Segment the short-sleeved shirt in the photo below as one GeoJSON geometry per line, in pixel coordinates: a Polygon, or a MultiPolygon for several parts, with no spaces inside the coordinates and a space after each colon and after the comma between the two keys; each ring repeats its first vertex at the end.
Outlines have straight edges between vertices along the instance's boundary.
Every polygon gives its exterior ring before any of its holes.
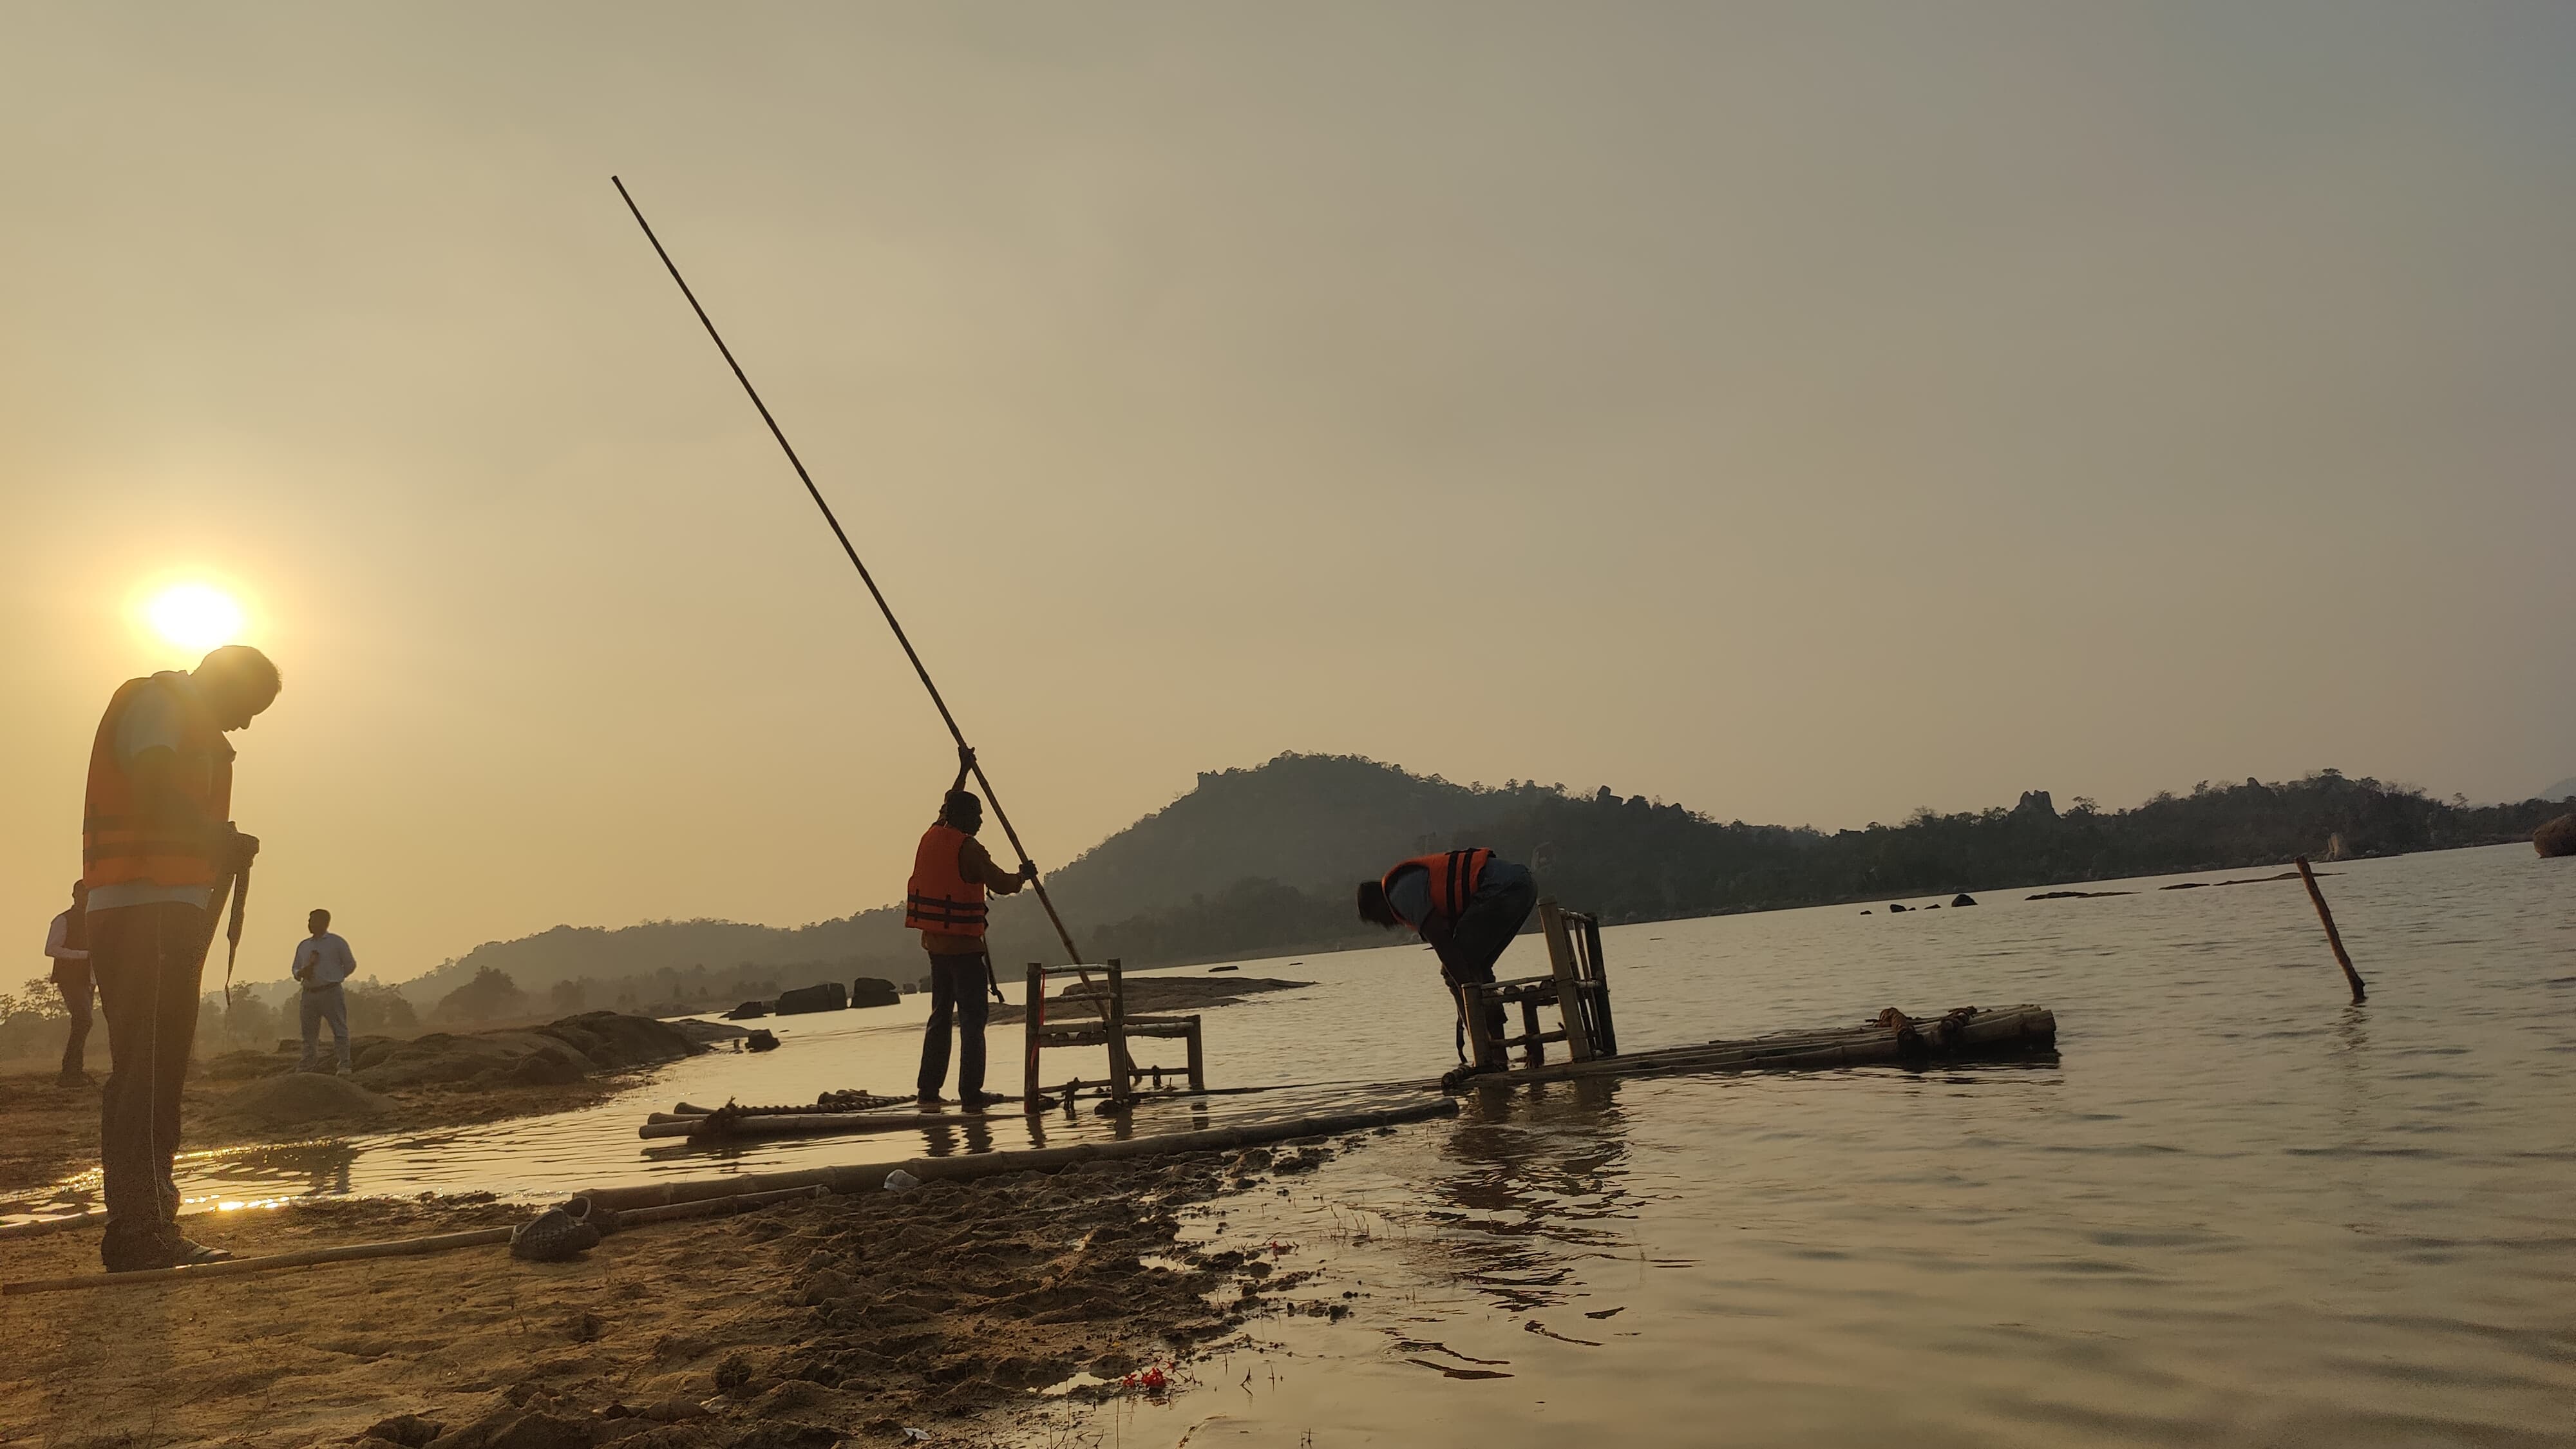
{"type": "MultiPolygon", "coordinates": [[[[961,842],[958,859],[959,872],[966,880],[980,883],[996,894],[1015,894],[1023,884],[1017,873],[1003,869],[979,841],[970,836],[961,842]]],[[[922,941],[927,953],[936,956],[980,955],[987,950],[985,938],[967,934],[921,930],[922,941]]]]}

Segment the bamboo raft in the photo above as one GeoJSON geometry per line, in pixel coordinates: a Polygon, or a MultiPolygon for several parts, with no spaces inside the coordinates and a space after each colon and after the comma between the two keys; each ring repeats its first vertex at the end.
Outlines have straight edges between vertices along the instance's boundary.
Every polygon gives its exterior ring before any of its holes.
{"type": "MultiPolygon", "coordinates": [[[[1968,1060],[2054,1055],[2056,1023],[2050,1009],[2029,1004],[1997,1009],[1963,1007],[1920,1020],[1891,1007],[1866,1022],[1835,1028],[1695,1043],[1622,1054],[1618,1045],[1598,919],[1543,898],[1536,909],[1551,968],[1545,975],[1462,984],[1458,993],[1471,1070],[1464,1067],[1437,1081],[1208,1088],[1198,1017],[1138,1018],[1125,1010],[1121,965],[1110,959],[1099,984],[1084,978],[1095,1019],[1072,1026],[1047,1024],[1045,982],[1057,968],[1031,964],[1025,1036],[1027,1091],[1017,1100],[1032,1122],[1052,1105],[1073,1112],[1086,1095],[1123,1119],[1122,1134],[1149,1129],[1139,1108],[1185,1104],[1204,1123],[1216,1097],[1262,1097],[1227,1115],[1238,1120],[1270,1118],[1303,1110],[1345,1110],[1395,1094],[1450,1092],[1587,1077],[1754,1071],[1806,1071],[1865,1066],[1925,1066],[1968,1060]],[[1041,1049],[1074,1046],[1106,1047],[1111,1075],[1104,1081],[1040,1086],[1041,1049]],[[1126,1048],[1131,1035],[1167,1035],[1185,1039],[1187,1090],[1164,1089],[1162,1068],[1137,1066],[1126,1048]],[[1560,1046],[1567,1060],[1548,1062],[1549,1047],[1560,1046]],[[1554,1008],[1557,1025],[1542,1022],[1542,1008],[1554,1008]],[[1519,1034],[1505,1025],[1517,1007],[1519,1034]]],[[[638,1136],[713,1148],[759,1139],[950,1129],[978,1119],[923,1109],[907,1099],[847,1091],[826,1094],[811,1106],[691,1106],[649,1115],[638,1136]]]]}
{"type": "MultiPolygon", "coordinates": [[[[1762,1071],[1814,1071],[1873,1066],[1924,1068],[1956,1063],[2054,1056],[2056,1024],[2052,1010],[2035,1004],[1994,1009],[1961,1007],[1938,1017],[1916,1019],[1892,1008],[1868,1021],[1842,1027],[1701,1042],[1623,1054],[1592,1054],[1558,1062],[1545,1061],[1545,1042],[1507,1039],[1524,1050],[1523,1064],[1445,1079],[1310,1087],[1250,1087],[1140,1093],[1105,1103],[1130,1111],[1167,1104],[1208,1106],[1212,1097],[1257,1097],[1274,1092],[1317,1109],[1336,1098],[1385,1099],[1392,1095],[1493,1088],[1578,1078],[1762,1071]]],[[[674,1113],[653,1112],[637,1134],[644,1139],[682,1139],[694,1146],[719,1146],[748,1140],[879,1133],[960,1127],[974,1117],[918,1109],[907,1102],[835,1110],[813,1107],[695,1107],[683,1102],[674,1113]]],[[[1260,1102],[1248,1102],[1253,1118],[1265,1115],[1260,1102]]],[[[1546,1041],[1565,1040],[1560,1033],[1545,1033],[1546,1041]]],[[[994,1124],[1011,1119],[995,1113],[994,1124]]]]}
{"type": "Polygon", "coordinates": [[[1810,1071],[1859,1066],[1931,1066],[1954,1062],[2054,1056],[2056,1025],[2052,1010],[2028,1004],[1998,1009],[1958,1008],[1937,1018],[1916,1019],[1890,1008],[1871,1021],[1854,1026],[1691,1044],[1618,1055],[1600,1055],[1557,1063],[1526,1059],[1521,1066],[1473,1074],[1465,1082],[1478,1087],[1589,1077],[1751,1071],[1810,1071]]]}

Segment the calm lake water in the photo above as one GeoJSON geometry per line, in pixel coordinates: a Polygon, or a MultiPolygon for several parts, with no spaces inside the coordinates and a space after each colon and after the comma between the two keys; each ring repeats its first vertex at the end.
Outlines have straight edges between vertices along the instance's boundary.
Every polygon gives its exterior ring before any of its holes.
{"type": "MultiPolygon", "coordinates": [[[[1253,1346],[1196,1365],[1197,1385],[1165,1403],[1063,1408],[1030,1429],[1030,1443],[1243,1445],[1910,1444],[2576,1445],[2576,864],[2512,846],[2337,865],[2323,883],[2372,994],[2352,1007],[2298,882],[2162,892],[2167,883],[2269,874],[2251,870],[2088,886],[2135,895],[2035,903],[1995,890],[1977,908],[1893,915],[1843,907],[1617,928],[1605,937],[1623,1044],[1632,1048],[1854,1021],[1879,1010],[2042,1002],[2058,1012],[2062,1059],[2043,1066],[1667,1078],[1487,1092],[1458,1119],[1409,1125],[1199,1222],[1203,1236],[1285,1246],[1279,1267],[1319,1274],[1293,1296],[1350,1302],[1349,1317],[1257,1320],[1253,1346]]],[[[900,1090],[911,1078],[921,1003],[787,1021],[780,1052],[693,1058],[611,1104],[546,1120],[192,1159],[188,1195],[237,1203],[305,1193],[491,1189],[533,1196],[654,1176],[897,1158],[923,1149],[920,1136],[777,1144],[730,1156],[645,1151],[632,1132],[645,1108],[689,1100],[803,1101],[829,1086],[900,1090]]],[[[1448,1005],[1427,952],[1395,948],[1242,967],[1318,984],[1209,1013],[1208,1052],[1218,1086],[1427,1078],[1451,1062],[1448,1005]]],[[[1029,1145],[1021,1117],[936,1137],[934,1151],[1029,1145]]],[[[996,1029],[997,1087],[1016,1088],[1016,1030],[996,1029]]],[[[1034,1129],[1047,1142],[1112,1129],[1055,1116],[1034,1129]]],[[[1525,938],[1503,969],[1537,971],[1541,949],[1525,938]]],[[[1189,1123],[1167,1106],[1146,1130],[1189,1123]]]]}

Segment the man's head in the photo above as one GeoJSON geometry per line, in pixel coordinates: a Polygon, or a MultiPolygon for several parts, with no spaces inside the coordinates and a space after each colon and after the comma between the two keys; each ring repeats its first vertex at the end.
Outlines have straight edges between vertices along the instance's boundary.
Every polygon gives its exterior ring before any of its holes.
{"type": "Polygon", "coordinates": [[[1384,927],[1392,928],[1403,924],[1388,902],[1383,883],[1376,880],[1364,880],[1357,885],[1356,900],[1358,914],[1362,920],[1384,927]]]}
{"type": "Polygon", "coordinates": [[[220,729],[230,731],[246,729],[254,717],[269,707],[280,691],[283,682],[275,665],[260,651],[247,645],[226,645],[210,651],[190,675],[220,729]]]}
{"type": "Polygon", "coordinates": [[[75,908],[84,906],[88,893],[88,887],[85,879],[76,879],[71,886],[71,898],[75,908]]]}
{"type": "Polygon", "coordinates": [[[311,934],[318,935],[325,933],[328,929],[332,918],[330,910],[317,908],[308,913],[308,929],[311,934]]]}
{"type": "Polygon", "coordinates": [[[952,789],[945,797],[940,816],[940,822],[972,836],[978,832],[982,823],[982,805],[980,799],[970,791],[952,789]]]}

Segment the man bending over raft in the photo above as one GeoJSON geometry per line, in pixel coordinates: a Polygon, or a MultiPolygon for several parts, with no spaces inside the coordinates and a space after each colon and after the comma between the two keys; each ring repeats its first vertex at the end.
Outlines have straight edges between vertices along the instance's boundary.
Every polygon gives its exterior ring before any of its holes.
{"type": "Polygon", "coordinates": [[[231,1256],[182,1237],[174,1221],[179,1201],[171,1171],[179,1135],[181,1092],[198,1019],[200,975],[213,934],[217,889],[250,863],[260,843],[228,822],[235,751],[224,734],[245,729],[278,696],[281,676],[266,656],[248,646],[228,645],[209,652],[196,669],[129,680],[115,692],[98,726],[88,767],[83,843],[89,959],[109,1037],[112,1067],[103,1092],[101,1147],[105,1227],[101,1255],[108,1272],[164,1268],[231,1256]]]}
{"type": "Polygon", "coordinates": [[[947,792],[938,821],[921,838],[907,892],[905,927],[919,930],[930,961],[932,1007],[923,1046],[916,1101],[928,1107],[945,1101],[938,1093],[948,1068],[952,1013],[959,1037],[958,1098],[968,1109],[979,1109],[990,1100],[982,1090],[985,1067],[986,984],[992,979],[985,943],[987,916],[986,889],[1012,895],[1037,874],[1033,863],[1024,863],[1016,873],[1002,869],[974,837],[982,824],[982,801],[964,788],[975,761],[974,751],[961,745],[959,775],[947,792]]]}
{"type": "MultiPolygon", "coordinates": [[[[1465,1019],[1461,983],[1492,983],[1495,963],[1524,924],[1536,901],[1535,883],[1529,870],[1478,847],[1409,859],[1396,865],[1379,881],[1361,881],[1356,890],[1359,917],[1381,926],[1413,929],[1438,954],[1443,978],[1458,1003],[1460,1054],[1464,1058],[1465,1019]]],[[[1485,1013],[1488,1041],[1499,1041],[1505,1030],[1500,1007],[1488,1007],[1485,1013]]],[[[1472,1064],[1476,1070],[1502,1065],[1497,1061],[1472,1064]]]]}

